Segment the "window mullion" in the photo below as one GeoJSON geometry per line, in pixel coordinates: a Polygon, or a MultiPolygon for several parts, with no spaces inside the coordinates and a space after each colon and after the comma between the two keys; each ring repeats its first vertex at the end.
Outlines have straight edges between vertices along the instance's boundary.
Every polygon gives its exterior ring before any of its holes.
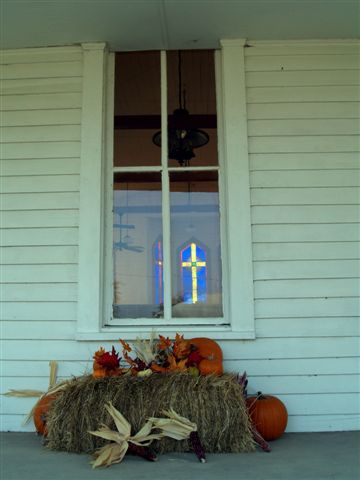
{"type": "Polygon", "coordinates": [[[169,185],[168,162],[168,134],[167,125],[168,121],[167,110],[167,63],[166,52],[162,50],[161,55],[161,133],[162,137],[161,144],[162,183],[162,204],[163,226],[163,267],[164,301],[164,319],[168,321],[171,317],[171,262],[170,239],[170,202],[169,185]]]}

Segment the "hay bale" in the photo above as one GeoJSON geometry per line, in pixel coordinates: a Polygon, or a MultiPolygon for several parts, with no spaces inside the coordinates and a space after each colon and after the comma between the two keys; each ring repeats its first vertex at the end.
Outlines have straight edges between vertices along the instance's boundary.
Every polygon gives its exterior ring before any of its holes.
{"type": "MultiPolygon", "coordinates": [[[[126,376],[97,379],[87,376],[72,380],[66,390],[54,401],[47,422],[48,433],[47,444],[50,449],[72,452],[92,452],[107,442],[88,433],[89,430],[96,430],[102,422],[115,430],[114,422],[104,408],[105,403],[110,401],[122,413],[132,426],[134,434],[144,425],[147,418],[151,416],[162,417],[161,411],[172,407],[177,413],[188,418],[197,424],[200,437],[207,452],[240,452],[253,450],[254,446],[247,412],[241,388],[233,375],[195,377],[188,374],[155,374],[145,378],[126,376]]],[[[177,441],[166,438],[153,443],[153,449],[159,453],[174,451],[181,452],[189,451],[188,441],[177,441]]]]}

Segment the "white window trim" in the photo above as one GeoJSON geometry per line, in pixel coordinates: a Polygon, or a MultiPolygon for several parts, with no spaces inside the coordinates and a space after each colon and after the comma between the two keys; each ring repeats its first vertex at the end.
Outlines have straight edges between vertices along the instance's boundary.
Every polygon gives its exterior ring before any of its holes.
{"type": "MultiPolygon", "coordinates": [[[[112,201],[112,181],[108,166],[112,164],[113,153],[112,149],[114,104],[113,92],[114,72],[114,55],[106,52],[105,44],[84,44],[83,93],[80,196],[78,318],[76,339],[81,340],[113,340],[118,336],[131,340],[142,334],[146,334],[154,327],[162,334],[172,336],[179,330],[186,335],[209,336],[215,339],[255,339],[252,253],[250,207],[250,195],[244,57],[245,39],[221,41],[221,52],[217,52],[216,75],[218,95],[218,120],[219,162],[226,174],[220,192],[223,256],[225,271],[223,282],[224,318],[227,325],[206,325],[206,319],[179,319],[179,325],[161,325],[161,320],[154,323],[153,319],[147,319],[142,325],[102,326],[103,318],[112,318],[112,279],[103,273],[111,271],[112,265],[111,253],[112,237],[102,235],[108,223],[113,225],[111,209],[105,210],[104,204],[112,201]],[[225,209],[224,204],[232,207],[225,209]]],[[[162,129],[167,132],[165,103],[163,98],[162,105],[162,129]]],[[[163,148],[162,163],[167,162],[166,153],[163,148]]],[[[171,305],[165,305],[165,313],[171,309],[171,305]]]]}

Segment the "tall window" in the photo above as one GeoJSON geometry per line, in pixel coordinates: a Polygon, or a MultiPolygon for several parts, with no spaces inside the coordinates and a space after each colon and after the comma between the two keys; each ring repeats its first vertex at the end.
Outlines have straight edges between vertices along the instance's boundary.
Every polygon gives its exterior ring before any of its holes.
{"type": "Polygon", "coordinates": [[[113,195],[113,321],[123,325],[145,322],[180,325],[183,318],[192,319],[194,323],[223,323],[222,295],[222,267],[220,241],[220,216],[219,173],[215,80],[214,51],[203,51],[157,52],[117,53],[115,67],[115,128],[114,132],[113,195]]]}

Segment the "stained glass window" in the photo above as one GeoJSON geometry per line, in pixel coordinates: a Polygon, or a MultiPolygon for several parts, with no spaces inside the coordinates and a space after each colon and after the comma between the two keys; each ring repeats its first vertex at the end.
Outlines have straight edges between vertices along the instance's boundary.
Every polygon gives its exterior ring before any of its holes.
{"type": "Polygon", "coordinates": [[[162,239],[158,238],[155,243],[153,248],[154,256],[153,254],[154,262],[154,282],[155,304],[159,305],[163,303],[163,258],[162,243],[162,239]]]}
{"type": "Polygon", "coordinates": [[[194,242],[192,242],[181,250],[180,258],[181,258],[182,285],[183,299],[184,303],[189,304],[195,304],[199,302],[206,302],[207,285],[206,284],[206,274],[207,266],[205,249],[202,248],[194,242]]]}

